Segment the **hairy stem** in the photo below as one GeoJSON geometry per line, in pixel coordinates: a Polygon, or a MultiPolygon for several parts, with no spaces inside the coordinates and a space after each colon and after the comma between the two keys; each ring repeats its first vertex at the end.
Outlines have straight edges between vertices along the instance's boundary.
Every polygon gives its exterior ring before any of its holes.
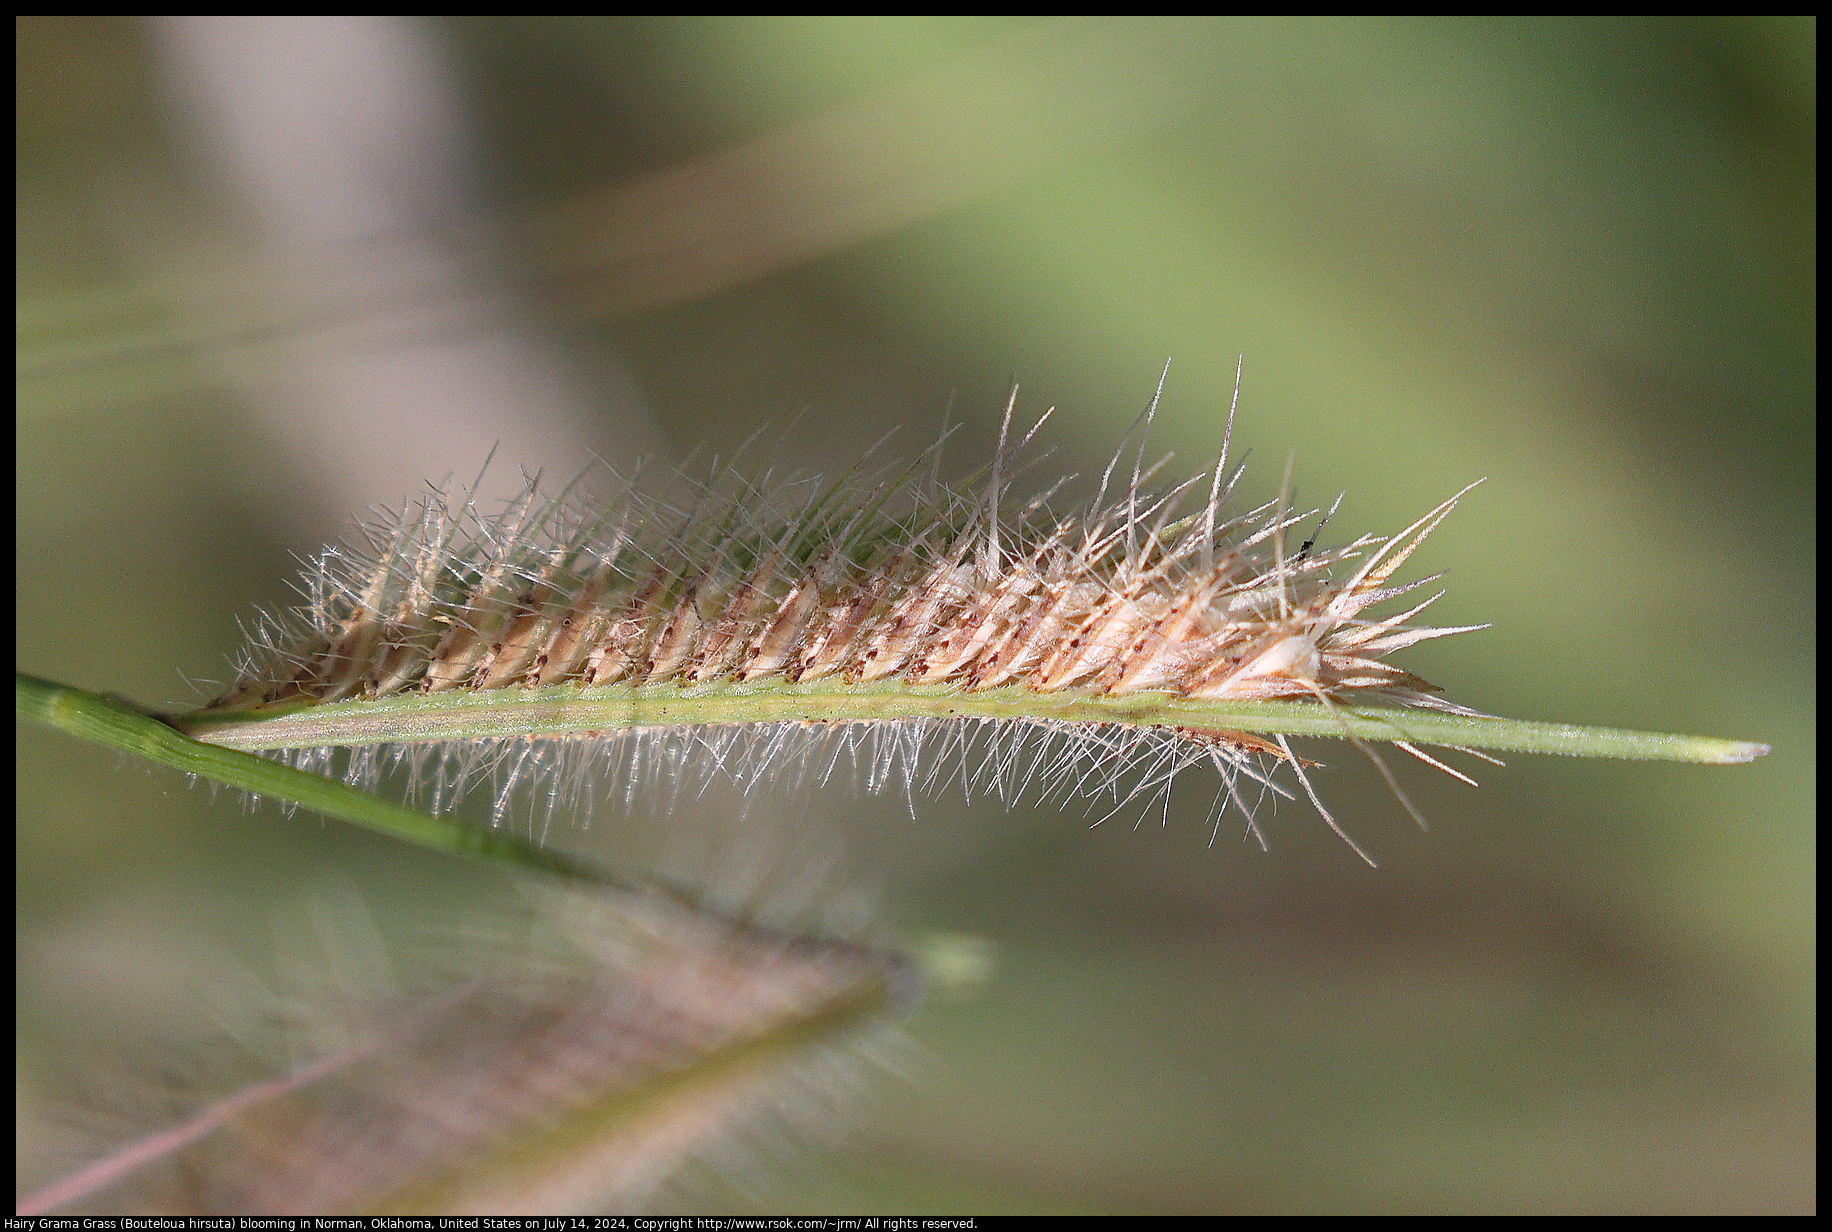
{"type": "Polygon", "coordinates": [[[658,684],[409,693],[373,699],[192,712],[166,718],[172,727],[208,744],[252,751],[512,737],[555,737],[657,727],[795,722],[816,723],[964,718],[1207,729],[1267,734],[1388,741],[1501,751],[1712,764],[1742,764],[1768,753],[1768,745],[1753,742],[1381,707],[1325,706],[1313,701],[1196,700],[1165,693],[1105,695],[1073,690],[1040,693],[1022,685],[966,693],[947,685],[719,682],[696,686],[658,684]]]}
{"type": "Polygon", "coordinates": [[[500,865],[606,884],[619,884],[618,880],[584,864],[511,836],[416,811],[346,785],[217,743],[204,743],[121,700],[16,673],[16,717],[213,781],[303,807],[327,817],[346,821],[434,850],[500,865]]]}

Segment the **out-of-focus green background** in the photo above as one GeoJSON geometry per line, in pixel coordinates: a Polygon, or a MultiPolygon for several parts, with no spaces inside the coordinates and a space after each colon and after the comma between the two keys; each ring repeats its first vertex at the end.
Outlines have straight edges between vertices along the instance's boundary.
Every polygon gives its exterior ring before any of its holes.
{"type": "MultiPolygon", "coordinates": [[[[1417,559],[1450,575],[1438,620],[1495,627],[1408,652],[1407,665],[1489,713],[1770,740],[1771,758],[1715,769],[1520,758],[1473,791],[1413,764],[1398,770],[1434,826],[1422,836],[1348,749],[1321,747],[1320,789],[1383,867],[1371,872],[1301,807],[1266,818],[1272,854],[1208,835],[1209,782],[1180,789],[1164,825],[938,799],[917,808],[836,791],[757,804],[757,820],[831,825],[881,892],[884,928],[966,930],[997,945],[997,976],[978,997],[930,1003],[910,1024],[909,1079],[882,1083],[841,1151],[812,1163],[713,1167],[674,1202],[684,1209],[893,1212],[1804,1212],[1814,1207],[1815,36],[1811,19],[1051,22],[972,19],[466,19],[453,22],[40,18],[19,25],[18,666],[152,704],[191,700],[184,678],[217,678],[253,606],[287,603],[290,557],[336,536],[348,511],[497,457],[551,468],[732,445],[763,423],[786,424],[783,464],[840,467],[894,426],[913,453],[953,414],[957,474],[988,451],[1012,376],[1065,469],[1096,472],[1173,357],[1155,440],[1193,474],[1214,454],[1240,354],[1246,359],[1236,439],[1254,450],[1248,495],[1270,497],[1293,450],[1301,500],[1348,492],[1332,532],[1393,531],[1471,479],[1488,476],[1417,559]]],[[[495,894],[492,878],[334,826],[223,800],[56,735],[19,734],[18,1013],[23,1183],[42,1178],[59,1141],[41,1106],[68,1076],[211,1034],[199,993],[296,945],[320,886],[353,884],[390,938],[495,894]]],[[[618,824],[600,823],[564,841],[615,857],[618,824]]]]}

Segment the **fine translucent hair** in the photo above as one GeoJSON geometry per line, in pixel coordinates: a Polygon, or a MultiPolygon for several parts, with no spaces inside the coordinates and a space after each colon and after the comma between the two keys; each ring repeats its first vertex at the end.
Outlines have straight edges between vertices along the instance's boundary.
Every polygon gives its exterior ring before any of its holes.
{"type": "MultiPolygon", "coordinates": [[[[1254,807],[1265,794],[1292,795],[1272,774],[1282,764],[1335,829],[1287,741],[1204,724],[1128,723],[1128,699],[1166,696],[1195,702],[1287,699],[1381,704],[1473,716],[1388,657],[1421,640],[1466,630],[1411,623],[1442,591],[1385,616],[1370,611],[1435,579],[1394,583],[1394,575],[1464,495],[1454,494],[1398,533],[1321,546],[1328,514],[1292,510],[1286,495],[1238,513],[1228,506],[1243,470],[1228,463],[1233,415],[1214,466],[1178,484],[1158,483],[1169,458],[1147,464],[1145,440],[1156,396],[1084,500],[1060,501],[1066,480],[1014,497],[1019,461],[1047,414],[1022,435],[1013,428],[1014,392],[991,463],[963,486],[938,480],[941,444],[906,469],[858,467],[832,482],[715,464],[684,501],[641,495],[631,482],[609,503],[543,491],[537,476],[499,511],[445,485],[367,523],[359,546],[327,549],[305,574],[306,604],[289,618],[264,620],[234,684],[200,713],[219,720],[382,699],[467,694],[513,701],[660,697],[753,699],[712,721],[641,721],[555,735],[419,741],[397,737],[355,751],[346,773],[363,779],[389,757],[413,767],[415,789],[441,808],[470,784],[491,780],[500,821],[520,783],[578,783],[570,768],[607,758],[623,794],[658,776],[677,788],[727,776],[743,787],[852,769],[869,789],[926,790],[948,782],[1005,799],[1163,798],[1179,772],[1201,763],[1220,773],[1216,815],[1237,807],[1255,836],[1254,807]],[[858,698],[899,694],[942,701],[897,717],[858,716],[858,698]],[[778,695],[803,699],[787,718],[764,703],[778,695]],[[952,713],[944,699],[1011,704],[952,713]],[[1105,705],[1097,722],[1067,702],[1105,705]]],[[[294,763],[319,768],[342,739],[291,747],[294,763]]],[[[1400,747],[1441,769],[1442,763],[1402,740],[1400,747]]]]}

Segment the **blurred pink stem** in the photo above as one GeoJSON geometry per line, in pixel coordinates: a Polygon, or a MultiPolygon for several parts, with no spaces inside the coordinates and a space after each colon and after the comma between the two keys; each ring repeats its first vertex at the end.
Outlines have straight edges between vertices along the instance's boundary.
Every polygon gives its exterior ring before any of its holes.
{"type": "Polygon", "coordinates": [[[166,1157],[206,1137],[245,1110],[294,1091],[343,1067],[371,1057],[478,990],[483,980],[472,981],[409,1015],[398,1027],[371,1040],[313,1062],[273,1079],[255,1084],[209,1106],[187,1122],[137,1140],[109,1156],[20,1198],[15,1206],[17,1216],[43,1215],[113,1184],[143,1166],[166,1157]]]}

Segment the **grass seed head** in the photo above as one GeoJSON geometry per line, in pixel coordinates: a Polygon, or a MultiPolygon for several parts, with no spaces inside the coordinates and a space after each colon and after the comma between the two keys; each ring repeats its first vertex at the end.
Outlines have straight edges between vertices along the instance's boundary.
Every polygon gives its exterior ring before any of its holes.
{"type": "MultiPolygon", "coordinates": [[[[854,471],[834,483],[795,477],[757,481],[717,465],[683,506],[626,490],[607,507],[566,492],[549,498],[534,479],[502,512],[485,512],[471,498],[441,489],[366,526],[361,547],[326,551],[307,576],[308,604],[283,631],[252,648],[237,682],[206,709],[251,711],[416,693],[621,689],[754,690],[817,684],[938,689],[964,696],[991,690],[1118,699],[1149,693],[1196,700],[1370,702],[1472,714],[1387,657],[1421,640],[1465,630],[1410,624],[1438,595],[1391,616],[1368,611],[1433,581],[1389,581],[1456,505],[1466,488],[1393,537],[1363,536],[1338,547],[1317,546],[1326,513],[1295,553],[1287,544],[1318,515],[1279,501],[1235,513],[1226,506],[1241,469],[1228,470],[1227,440],[1213,469],[1167,489],[1154,484],[1168,458],[1146,465],[1143,415],[1129,482],[1113,482],[1129,445],[1123,442],[1090,501],[1058,504],[1061,482],[1027,501],[1011,497],[1019,456],[1041,425],[1013,433],[1013,395],[994,457],[976,485],[945,486],[919,464],[899,476],[854,471]]],[[[1233,780],[1267,783],[1266,762],[1293,762],[1288,745],[1224,730],[1054,724],[1046,707],[1011,719],[1017,740],[1056,750],[1042,763],[1016,753],[1011,732],[988,738],[978,756],[1000,748],[997,795],[1020,796],[1032,782],[1073,783],[1070,794],[1131,796],[1142,788],[1117,786],[1121,771],[1141,771],[1148,791],[1164,791],[1178,769],[1203,761],[1223,772],[1232,802],[1249,811],[1233,780]]],[[[918,722],[914,741],[854,732],[852,747],[919,757],[935,744],[971,757],[976,740],[918,722]]],[[[729,738],[699,743],[724,750],[720,771],[749,763],[729,738]]],[[[905,784],[955,776],[919,765],[903,771],[905,784]]],[[[754,734],[773,750],[786,743],[765,723],[754,734]]],[[[962,784],[989,786],[983,769],[960,769],[962,784]]]]}

